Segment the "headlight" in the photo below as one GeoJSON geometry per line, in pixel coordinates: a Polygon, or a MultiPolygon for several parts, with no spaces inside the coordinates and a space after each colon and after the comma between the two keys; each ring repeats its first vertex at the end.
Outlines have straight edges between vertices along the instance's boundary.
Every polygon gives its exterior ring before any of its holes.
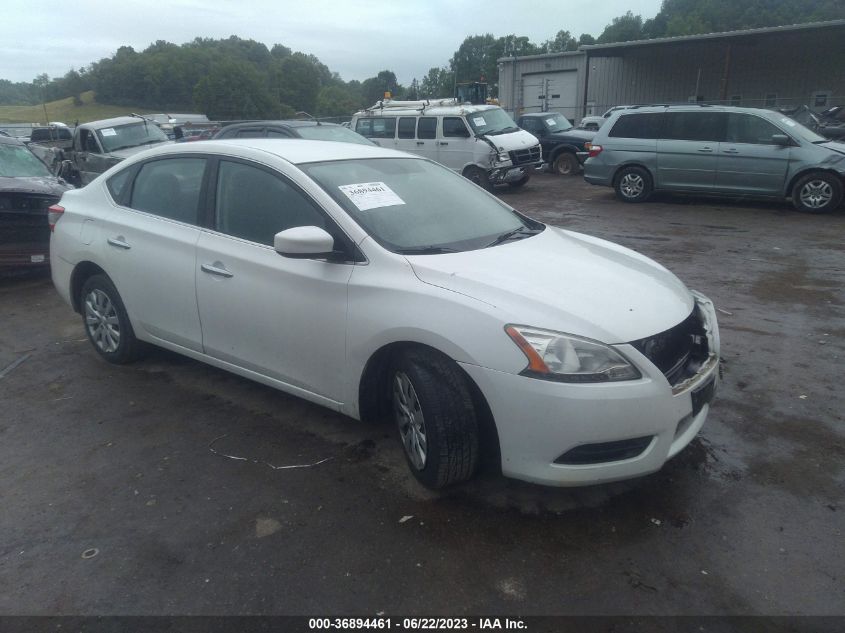
{"type": "Polygon", "coordinates": [[[497,157],[498,161],[502,162],[510,160],[510,157],[508,153],[503,151],[497,154],[497,157]]]}
{"type": "Polygon", "coordinates": [[[542,329],[519,325],[507,325],[505,331],[527,357],[529,364],[521,373],[523,375],[564,382],[600,382],[634,380],[640,378],[641,374],[627,359],[610,347],[600,342],[542,329]]]}

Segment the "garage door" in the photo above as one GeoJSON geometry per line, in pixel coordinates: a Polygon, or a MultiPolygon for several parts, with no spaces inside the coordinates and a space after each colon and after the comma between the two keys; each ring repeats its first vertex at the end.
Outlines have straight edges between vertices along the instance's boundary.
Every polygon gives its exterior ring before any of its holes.
{"type": "Polygon", "coordinates": [[[537,112],[546,110],[554,112],[559,112],[569,119],[574,120],[577,114],[577,71],[568,71],[564,72],[554,72],[523,75],[523,87],[522,102],[525,112],[537,112]],[[547,97],[549,107],[543,108],[547,97]]]}

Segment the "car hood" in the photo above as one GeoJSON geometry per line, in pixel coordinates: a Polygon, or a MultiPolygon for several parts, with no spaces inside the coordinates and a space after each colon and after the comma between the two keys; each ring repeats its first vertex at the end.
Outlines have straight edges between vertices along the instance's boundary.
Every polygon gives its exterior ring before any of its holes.
{"type": "Polygon", "coordinates": [[[53,177],[0,177],[0,192],[7,193],[22,193],[60,196],[71,187],[64,183],[57,178],[53,177]]]}
{"type": "Polygon", "coordinates": [[[845,155],[845,142],[841,141],[827,141],[829,142],[820,143],[819,146],[823,147],[841,154],[845,155]]]}
{"type": "Polygon", "coordinates": [[[423,282],[469,296],[501,310],[503,321],[561,331],[613,344],[634,341],[666,330],[680,322],[692,312],[694,300],[690,292],[678,278],[659,264],[633,251],[600,239],[547,226],[543,232],[532,237],[494,247],[461,253],[411,256],[407,257],[417,277],[423,282]]]}
{"type": "Polygon", "coordinates": [[[550,139],[558,139],[562,141],[580,140],[585,142],[593,139],[596,133],[595,131],[585,130],[574,128],[569,129],[569,130],[557,132],[548,135],[550,139]]]}

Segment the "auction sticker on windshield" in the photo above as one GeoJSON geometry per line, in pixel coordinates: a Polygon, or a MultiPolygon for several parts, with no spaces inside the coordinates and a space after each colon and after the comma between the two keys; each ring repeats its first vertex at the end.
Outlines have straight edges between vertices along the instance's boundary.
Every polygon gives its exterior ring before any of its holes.
{"type": "Polygon", "coordinates": [[[480,117],[474,117],[473,120],[474,124],[478,126],[482,126],[486,125],[486,121],[485,121],[484,117],[478,116],[480,117]]]}
{"type": "Polygon", "coordinates": [[[406,204],[401,198],[383,182],[369,182],[344,185],[340,185],[339,188],[355,205],[359,210],[363,211],[371,209],[406,204]]]}
{"type": "Polygon", "coordinates": [[[103,136],[115,136],[117,135],[116,131],[112,128],[108,128],[101,130],[102,137],[103,136]]]}
{"type": "Polygon", "coordinates": [[[557,125],[556,121],[552,118],[548,118],[547,120],[546,118],[546,123],[550,126],[555,126],[557,125]]]}

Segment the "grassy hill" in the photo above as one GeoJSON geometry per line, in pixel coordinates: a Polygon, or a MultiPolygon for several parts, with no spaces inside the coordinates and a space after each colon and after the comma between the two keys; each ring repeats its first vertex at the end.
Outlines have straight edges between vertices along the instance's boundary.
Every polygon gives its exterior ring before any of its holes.
{"type": "MultiPolygon", "coordinates": [[[[82,105],[75,106],[71,97],[46,103],[47,114],[50,121],[60,121],[72,126],[77,120],[81,123],[123,115],[133,112],[142,114],[152,112],[147,109],[101,104],[97,103],[91,90],[81,94],[82,105]]],[[[45,117],[44,106],[40,105],[29,106],[0,106],[0,123],[45,123],[45,117]]]]}

